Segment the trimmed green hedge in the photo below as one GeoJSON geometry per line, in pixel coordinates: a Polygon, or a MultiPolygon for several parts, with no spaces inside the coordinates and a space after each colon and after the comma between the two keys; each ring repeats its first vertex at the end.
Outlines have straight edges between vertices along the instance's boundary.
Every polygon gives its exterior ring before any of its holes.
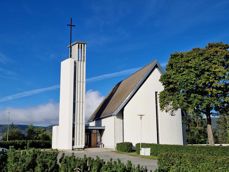
{"type": "Polygon", "coordinates": [[[129,161],[128,160],[127,164],[122,163],[120,160],[114,161],[112,159],[109,161],[105,161],[103,160],[98,157],[95,159],[88,157],[84,156],[84,158],[78,158],[74,156],[65,156],[65,157],[60,159],[60,167],[59,171],[62,172],[80,171],[89,172],[147,172],[147,168],[141,167],[139,165],[137,166],[131,165],[133,164],[129,161]]]}
{"type": "Polygon", "coordinates": [[[51,148],[51,141],[37,140],[28,140],[27,143],[27,147],[30,148],[51,148]]]}
{"type": "MultiPolygon", "coordinates": [[[[229,156],[229,146],[191,146],[173,145],[165,145],[153,144],[141,143],[142,147],[147,147],[151,148],[151,155],[156,156],[157,156],[162,153],[182,153],[187,154],[185,153],[194,154],[198,154],[210,156],[229,156]]],[[[136,150],[139,155],[140,143],[136,144],[136,150]]]]}
{"type": "MultiPolygon", "coordinates": [[[[64,154],[59,158],[59,162],[57,161],[58,153],[57,151],[48,151],[36,149],[20,150],[10,149],[8,152],[7,165],[6,162],[6,158],[4,158],[4,163],[5,165],[1,167],[0,171],[2,172],[2,169],[4,169],[8,172],[25,172],[29,171],[40,172],[73,172],[71,171],[97,172],[147,172],[146,168],[138,166],[134,166],[129,160],[127,164],[122,163],[120,160],[116,161],[111,160],[109,161],[105,161],[97,157],[96,159],[84,156],[84,158],[75,157],[74,155],[70,156],[65,156],[64,154]]],[[[1,160],[0,164],[3,164],[1,160]]]]}
{"type": "Polygon", "coordinates": [[[7,154],[8,155],[7,162],[7,171],[10,172],[21,172],[28,171],[47,172],[57,172],[59,168],[57,164],[57,158],[58,152],[56,151],[43,151],[36,149],[22,150],[18,150],[10,149],[7,154]]]}
{"type": "Polygon", "coordinates": [[[0,171],[2,172],[6,172],[7,170],[6,166],[7,162],[7,153],[3,152],[0,152],[0,171]]]}
{"type": "Polygon", "coordinates": [[[9,149],[10,146],[11,148],[11,146],[15,148],[15,149],[19,149],[34,148],[51,148],[51,141],[35,140],[17,140],[13,141],[0,141],[0,147],[9,149]]]}
{"type": "Polygon", "coordinates": [[[158,170],[156,171],[163,172],[169,172],[169,171],[173,172],[177,171],[188,172],[206,172],[225,172],[229,171],[229,158],[226,156],[209,156],[197,154],[193,154],[175,153],[164,153],[159,155],[158,164],[158,170]]]}
{"type": "Polygon", "coordinates": [[[125,152],[132,152],[133,150],[133,144],[130,142],[120,142],[122,143],[118,143],[116,144],[116,148],[118,151],[125,152]]]}

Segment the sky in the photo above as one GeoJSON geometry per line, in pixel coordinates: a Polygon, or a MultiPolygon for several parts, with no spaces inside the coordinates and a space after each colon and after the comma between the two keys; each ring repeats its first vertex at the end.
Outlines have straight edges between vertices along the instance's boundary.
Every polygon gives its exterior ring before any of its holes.
{"type": "Polygon", "coordinates": [[[58,124],[59,91],[60,75],[60,62],[68,57],[69,31],[68,25],[71,16],[76,27],[73,28],[73,41],[79,40],[87,43],[87,69],[86,118],[90,115],[116,83],[150,62],[156,59],[164,68],[171,54],[175,52],[186,51],[196,47],[204,47],[210,42],[220,42],[229,43],[229,0],[192,0],[194,1],[180,0],[87,0],[82,1],[76,0],[69,1],[51,0],[41,0],[37,1],[25,0],[0,0],[0,7],[0,125],[8,122],[23,124],[46,125],[58,124]]]}

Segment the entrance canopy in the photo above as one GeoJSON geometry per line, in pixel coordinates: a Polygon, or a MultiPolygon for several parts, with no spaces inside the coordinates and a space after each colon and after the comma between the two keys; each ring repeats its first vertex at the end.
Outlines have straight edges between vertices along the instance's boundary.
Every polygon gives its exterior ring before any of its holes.
{"type": "Polygon", "coordinates": [[[105,126],[85,126],[85,129],[88,130],[104,130],[105,128],[105,126]]]}
{"type": "Polygon", "coordinates": [[[86,135],[84,136],[86,136],[85,141],[85,146],[88,147],[103,147],[102,141],[101,138],[102,135],[104,130],[105,130],[105,126],[92,126],[86,125],[85,128],[86,135]]]}

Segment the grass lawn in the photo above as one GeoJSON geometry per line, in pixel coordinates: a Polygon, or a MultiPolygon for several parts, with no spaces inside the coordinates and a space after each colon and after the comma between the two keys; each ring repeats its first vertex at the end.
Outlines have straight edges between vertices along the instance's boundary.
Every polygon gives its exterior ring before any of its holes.
{"type": "Polygon", "coordinates": [[[145,156],[137,154],[137,152],[131,152],[127,153],[129,152],[114,151],[114,152],[122,154],[124,154],[132,156],[139,157],[147,159],[157,160],[159,158],[156,156],[145,156]]]}

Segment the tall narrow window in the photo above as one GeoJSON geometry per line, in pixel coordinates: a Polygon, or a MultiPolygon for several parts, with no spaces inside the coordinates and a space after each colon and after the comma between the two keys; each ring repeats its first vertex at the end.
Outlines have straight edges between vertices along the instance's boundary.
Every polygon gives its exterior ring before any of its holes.
{"type": "Polygon", "coordinates": [[[159,125],[158,112],[158,93],[156,90],[155,95],[155,103],[156,117],[156,123],[157,137],[157,144],[160,144],[159,139],[159,125]]]}
{"type": "Polygon", "coordinates": [[[72,141],[72,144],[75,145],[75,140],[74,142],[75,138],[75,121],[76,107],[75,108],[76,100],[76,62],[74,62],[74,77],[73,75],[74,79],[73,92],[73,115],[72,119],[73,117],[72,121],[73,119],[72,128],[72,139],[73,137],[72,141]]]}

